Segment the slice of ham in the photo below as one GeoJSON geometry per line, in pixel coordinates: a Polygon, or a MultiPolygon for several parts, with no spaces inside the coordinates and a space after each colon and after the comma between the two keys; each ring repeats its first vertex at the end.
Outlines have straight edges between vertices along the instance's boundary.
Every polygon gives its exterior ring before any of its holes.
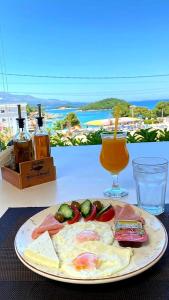
{"type": "Polygon", "coordinates": [[[50,214],[46,216],[46,217],[40,225],[40,226],[34,229],[32,233],[32,239],[36,239],[38,237],[43,233],[46,231],[48,231],[50,235],[53,235],[59,232],[64,226],[64,225],[60,223],[56,220],[52,214],[50,214]]]}
{"type": "Polygon", "coordinates": [[[137,214],[132,206],[128,204],[124,205],[126,206],[121,207],[118,205],[114,206],[115,212],[115,221],[118,220],[133,220],[142,222],[143,225],[145,222],[143,218],[138,214],[137,214]]]}
{"type": "Polygon", "coordinates": [[[113,207],[115,211],[115,217],[114,218],[116,219],[120,213],[123,208],[124,207],[118,206],[120,205],[117,205],[113,206],[113,207]]]}

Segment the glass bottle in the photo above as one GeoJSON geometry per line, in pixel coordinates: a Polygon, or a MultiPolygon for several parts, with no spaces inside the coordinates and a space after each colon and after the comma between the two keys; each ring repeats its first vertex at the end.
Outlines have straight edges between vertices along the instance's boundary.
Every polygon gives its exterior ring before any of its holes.
{"type": "Polygon", "coordinates": [[[24,161],[29,161],[33,159],[33,152],[32,141],[30,136],[25,127],[24,120],[25,122],[25,118],[22,118],[21,113],[21,105],[18,105],[18,118],[16,119],[18,124],[17,132],[13,139],[13,147],[14,145],[13,152],[15,160],[15,165],[16,171],[19,171],[19,163],[26,162],[24,161]]]}
{"type": "Polygon", "coordinates": [[[33,139],[34,149],[35,159],[39,159],[47,157],[50,157],[50,140],[48,132],[44,129],[43,119],[41,109],[41,104],[38,104],[38,109],[37,126],[36,131],[35,131],[33,139]]]}

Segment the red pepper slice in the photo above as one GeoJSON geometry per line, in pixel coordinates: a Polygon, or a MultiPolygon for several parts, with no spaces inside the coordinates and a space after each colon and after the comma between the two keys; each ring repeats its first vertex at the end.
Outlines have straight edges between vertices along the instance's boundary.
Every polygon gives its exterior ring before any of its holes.
{"type": "Polygon", "coordinates": [[[81,216],[81,214],[79,210],[75,207],[72,207],[72,209],[74,212],[74,217],[66,222],[68,222],[68,224],[72,224],[79,221],[81,216]]]}
{"type": "Polygon", "coordinates": [[[111,206],[110,208],[101,214],[97,217],[96,218],[97,221],[104,222],[110,221],[114,216],[115,215],[115,211],[113,207],[111,206]]]}
{"type": "Polygon", "coordinates": [[[84,221],[91,221],[95,219],[97,211],[96,205],[92,205],[91,213],[89,214],[90,215],[85,218],[84,217],[84,221]]]}

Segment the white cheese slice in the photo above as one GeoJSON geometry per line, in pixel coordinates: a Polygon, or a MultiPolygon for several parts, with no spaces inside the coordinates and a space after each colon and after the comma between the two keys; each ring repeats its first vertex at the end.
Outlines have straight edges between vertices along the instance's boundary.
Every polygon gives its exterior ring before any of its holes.
{"type": "Polygon", "coordinates": [[[54,268],[59,268],[59,259],[56,253],[51,239],[49,235],[48,231],[47,231],[42,234],[36,239],[25,249],[24,254],[25,258],[34,263],[42,265],[47,267],[54,268]]]}

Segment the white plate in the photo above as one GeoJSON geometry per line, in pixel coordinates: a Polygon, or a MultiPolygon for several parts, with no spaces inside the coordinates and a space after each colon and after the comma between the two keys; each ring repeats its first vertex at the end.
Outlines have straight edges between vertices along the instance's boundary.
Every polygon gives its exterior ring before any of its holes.
{"type": "MultiPolygon", "coordinates": [[[[164,253],[166,249],[168,242],[168,238],[167,233],[163,225],[155,216],[151,215],[143,210],[134,206],[135,211],[140,213],[145,220],[145,228],[148,234],[149,238],[149,242],[139,248],[134,248],[134,255],[132,256],[130,264],[126,268],[119,272],[109,277],[96,279],[84,279],[69,277],[66,275],[55,270],[32,263],[25,258],[23,254],[24,250],[30,243],[32,241],[31,234],[34,228],[38,226],[49,213],[55,214],[55,213],[60,205],[56,205],[40,212],[35,215],[25,222],[20,228],[16,235],[14,244],[16,253],[21,262],[30,269],[36,273],[48,278],[59,281],[71,283],[82,284],[96,284],[112,282],[118,281],[132,277],[138,274],[143,272],[151,267],[156,263],[157,263],[164,253]]],[[[123,202],[104,199],[91,199],[94,200],[98,200],[102,201],[105,205],[110,204],[115,205],[117,204],[123,206],[124,204],[123,202]]]]}

